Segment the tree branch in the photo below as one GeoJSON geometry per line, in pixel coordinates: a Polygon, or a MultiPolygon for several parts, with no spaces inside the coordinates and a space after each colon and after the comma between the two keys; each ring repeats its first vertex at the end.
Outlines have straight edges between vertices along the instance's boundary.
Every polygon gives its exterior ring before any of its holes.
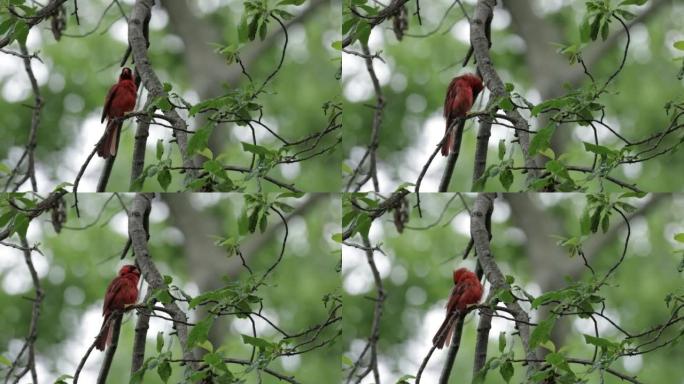
{"type": "MultiPolygon", "coordinates": [[[[150,21],[151,13],[151,9],[154,4],[154,0],[136,0],[134,7],[129,20],[128,36],[131,49],[137,72],[140,76],[141,82],[147,90],[151,99],[164,98],[169,97],[163,89],[163,86],[150,64],[147,54],[147,41],[144,34],[144,20],[150,21]]],[[[174,128],[173,136],[175,137],[183,160],[183,166],[187,168],[187,178],[193,180],[197,178],[197,172],[194,168],[195,164],[192,158],[187,151],[188,138],[186,133],[187,129],[187,124],[174,109],[168,111],[164,111],[164,115],[168,118],[174,128]]]]}
{"type": "MultiPolygon", "coordinates": [[[[130,210],[128,218],[128,224],[129,236],[132,242],[132,246],[135,256],[136,262],[149,286],[149,289],[153,291],[160,290],[168,290],[168,286],[164,282],[164,280],[150,256],[147,247],[148,235],[144,225],[145,217],[151,211],[151,201],[153,194],[147,193],[143,194],[135,194],[130,210]]],[[[174,321],[174,326],[183,352],[183,358],[189,360],[194,358],[192,351],[188,346],[187,340],[188,336],[187,320],[187,316],[178,306],[174,301],[164,305],[171,315],[174,321]]],[[[197,363],[190,363],[188,368],[192,370],[197,370],[197,363]]]]}
{"type": "MultiPolygon", "coordinates": [[[[493,14],[493,8],[496,4],[496,0],[478,0],[470,27],[471,45],[473,48],[479,72],[480,72],[486,86],[490,91],[493,99],[501,99],[511,97],[506,90],[503,82],[496,71],[492,63],[490,55],[490,42],[486,34],[486,22],[492,18],[493,14]]],[[[539,172],[536,168],[536,163],[534,158],[529,155],[529,148],[530,140],[528,132],[529,130],[529,124],[516,109],[510,111],[506,111],[506,115],[511,119],[516,129],[515,134],[518,140],[523,153],[525,164],[529,170],[528,177],[528,181],[539,178],[539,172]]]]}
{"type": "MultiPolygon", "coordinates": [[[[490,234],[487,228],[486,220],[487,212],[493,209],[493,201],[497,194],[491,193],[479,193],[476,198],[471,217],[471,221],[470,225],[472,237],[479,264],[481,265],[485,275],[491,286],[491,290],[495,292],[503,290],[510,291],[511,287],[507,284],[503,275],[495,261],[490,249],[490,234]]],[[[529,347],[530,331],[528,324],[529,322],[529,316],[516,301],[505,305],[511,312],[516,321],[516,327],[522,342],[526,357],[531,361],[528,367],[528,373],[538,370],[539,363],[531,360],[536,359],[535,351],[529,347]]]]}

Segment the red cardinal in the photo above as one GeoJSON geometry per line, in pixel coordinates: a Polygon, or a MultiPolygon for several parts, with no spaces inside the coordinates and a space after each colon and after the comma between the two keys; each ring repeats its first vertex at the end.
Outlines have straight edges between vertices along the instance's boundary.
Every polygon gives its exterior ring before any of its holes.
{"type": "Polygon", "coordinates": [[[118,83],[114,84],[110,89],[106,97],[102,114],[101,121],[103,123],[106,117],[108,120],[105,136],[101,143],[97,149],[97,154],[101,157],[106,158],[116,155],[120,131],[123,122],[112,120],[115,118],[124,116],[124,114],[134,109],[136,102],[136,96],[137,88],[134,81],[132,72],[129,68],[124,67],[121,72],[118,83]]]}
{"type": "Polygon", "coordinates": [[[441,154],[445,157],[455,150],[455,143],[457,139],[460,139],[465,121],[462,118],[456,129],[450,128],[456,119],[465,117],[468,111],[472,108],[474,101],[482,90],[483,86],[481,79],[477,75],[471,74],[466,74],[454,78],[449,85],[444,104],[444,116],[446,120],[446,127],[445,138],[442,145],[441,154]]]}
{"type": "Polygon", "coordinates": [[[127,306],[133,304],[137,301],[138,293],[138,283],[140,275],[139,269],[134,265],[124,265],[120,270],[118,275],[108,286],[105,296],[103,308],[103,316],[104,318],[103,325],[96,339],[95,345],[98,350],[103,351],[107,345],[111,344],[111,333],[113,320],[107,321],[113,311],[118,310],[123,310],[127,306]]]}
{"type": "Polygon", "coordinates": [[[459,317],[459,312],[465,310],[468,305],[479,303],[483,293],[483,288],[476,274],[465,268],[461,268],[453,271],[453,278],[455,286],[452,289],[448,302],[446,306],[447,310],[446,318],[433,338],[433,345],[440,350],[444,345],[449,346],[451,337],[455,324],[459,317]]]}

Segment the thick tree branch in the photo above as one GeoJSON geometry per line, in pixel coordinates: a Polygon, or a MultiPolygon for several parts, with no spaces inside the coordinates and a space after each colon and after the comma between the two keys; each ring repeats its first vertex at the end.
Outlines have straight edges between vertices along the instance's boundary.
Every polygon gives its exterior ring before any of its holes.
{"type": "MultiPolygon", "coordinates": [[[[137,72],[141,78],[141,82],[147,90],[151,99],[164,98],[169,96],[163,91],[163,86],[150,64],[147,54],[148,47],[144,32],[144,21],[149,19],[151,15],[151,8],[154,4],[154,0],[136,0],[132,13],[129,20],[128,36],[131,49],[137,72]]],[[[187,152],[188,137],[185,131],[187,131],[187,124],[174,109],[168,111],[164,111],[164,115],[168,118],[172,125],[175,129],[173,134],[177,142],[183,161],[183,165],[187,170],[187,179],[192,180],[197,179],[197,173],[193,159],[187,152]]]]}
{"type": "MultiPolygon", "coordinates": [[[[493,12],[493,8],[496,4],[496,0],[478,0],[470,27],[471,45],[473,47],[478,69],[481,74],[486,86],[490,91],[493,99],[501,99],[511,97],[506,90],[503,82],[496,71],[492,63],[490,55],[490,42],[487,37],[485,28],[486,21],[492,18],[493,12]]],[[[516,109],[510,111],[506,111],[506,115],[512,120],[516,129],[515,134],[518,140],[523,153],[525,165],[529,170],[528,177],[528,181],[539,178],[539,172],[536,168],[536,163],[534,158],[529,155],[529,148],[530,138],[528,133],[529,129],[529,124],[516,109]]]]}
{"type": "MultiPolygon", "coordinates": [[[[135,256],[136,262],[149,286],[149,289],[153,291],[162,290],[168,290],[168,286],[164,282],[164,280],[150,256],[147,247],[148,235],[144,225],[145,217],[151,211],[151,201],[153,194],[145,193],[147,194],[136,194],[131,205],[128,224],[129,236],[132,242],[132,246],[135,256]]],[[[183,358],[190,360],[194,358],[192,351],[188,346],[187,337],[188,339],[187,316],[178,306],[174,301],[164,305],[171,315],[174,321],[174,325],[183,353],[183,358]]],[[[190,363],[188,368],[192,370],[197,370],[197,363],[190,363]]]]}
{"type": "MultiPolygon", "coordinates": [[[[497,194],[489,193],[480,193],[476,198],[472,212],[470,225],[472,238],[480,266],[481,265],[485,275],[490,284],[493,291],[510,290],[511,288],[506,282],[504,276],[495,261],[490,249],[490,234],[487,228],[486,220],[487,212],[493,209],[493,201],[497,194]]],[[[515,319],[518,332],[522,342],[526,357],[530,362],[528,368],[528,372],[538,371],[539,363],[535,361],[536,357],[535,351],[529,345],[530,334],[529,323],[529,316],[520,306],[517,302],[513,302],[506,305],[515,319]]]]}

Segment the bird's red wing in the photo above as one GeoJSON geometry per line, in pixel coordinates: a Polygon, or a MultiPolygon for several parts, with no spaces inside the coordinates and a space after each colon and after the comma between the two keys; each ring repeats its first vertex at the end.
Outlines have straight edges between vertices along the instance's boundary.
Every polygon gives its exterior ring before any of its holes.
{"type": "Polygon", "coordinates": [[[127,282],[123,279],[118,277],[112,281],[108,287],[106,292],[105,297],[103,308],[103,314],[105,314],[108,310],[111,311],[111,306],[114,299],[124,287],[127,282]]]}
{"type": "Polygon", "coordinates": [[[458,94],[458,87],[455,78],[450,84],[448,88],[447,94],[445,98],[443,116],[448,119],[452,111],[452,105],[458,94]]]}
{"type": "Polygon", "coordinates": [[[464,292],[466,287],[464,284],[459,283],[453,287],[448,301],[446,306],[447,310],[447,313],[451,313],[453,311],[457,309],[457,305],[460,300],[460,298],[464,292]]]}
{"type": "Polygon", "coordinates": [[[118,83],[116,84],[115,84],[110,88],[106,97],[101,118],[101,123],[108,117],[111,105],[116,93],[118,86],[117,88],[118,83]]]}

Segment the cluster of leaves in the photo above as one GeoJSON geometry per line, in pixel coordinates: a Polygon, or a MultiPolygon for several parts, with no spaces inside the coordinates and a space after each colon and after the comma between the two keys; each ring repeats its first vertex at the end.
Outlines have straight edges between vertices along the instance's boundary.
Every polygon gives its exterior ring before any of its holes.
{"type": "Polygon", "coordinates": [[[29,198],[29,195],[21,193],[4,193],[0,195],[0,230],[8,230],[8,236],[12,236],[15,233],[22,238],[25,238],[30,221],[27,213],[36,207],[37,202],[29,198]]]}
{"type": "Polygon", "coordinates": [[[507,350],[507,340],[505,331],[499,334],[498,347],[500,354],[497,356],[489,358],[481,370],[473,377],[472,384],[480,384],[484,383],[488,372],[494,370],[498,369],[501,376],[508,384],[516,371],[513,362],[514,356],[513,349],[514,345],[512,343],[507,350]]]}
{"type": "Polygon", "coordinates": [[[370,5],[367,0],[345,0],[343,6],[342,35],[351,39],[350,44],[358,40],[363,44],[367,44],[372,28],[371,24],[364,20],[366,18],[374,18],[382,8],[376,4],[371,2],[370,5]],[[365,18],[359,17],[354,13],[359,9],[365,12],[365,18]]]}
{"type": "Polygon", "coordinates": [[[244,2],[244,12],[237,29],[238,35],[238,44],[221,45],[217,46],[216,52],[224,56],[228,64],[232,64],[239,61],[239,51],[245,43],[256,40],[257,34],[262,42],[267,35],[269,23],[272,18],[278,18],[284,20],[288,20],[295,17],[284,8],[291,5],[297,6],[303,4],[305,0],[282,0],[271,7],[268,0],[248,0],[244,2]]]}
{"type": "Polygon", "coordinates": [[[567,57],[570,63],[574,64],[582,60],[581,52],[590,41],[596,41],[600,32],[603,42],[608,38],[610,29],[610,23],[617,18],[621,20],[632,20],[637,16],[629,11],[627,7],[631,5],[644,5],[648,0],[625,0],[616,5],[611,4],[611,0],[590,0],[585,3],[586,8],[586,12],[579,26],[579,32],[580,42],[560,47],[559,52],[567,57]]]}
{"type": "Polygon", "coordinates": [[[25,0],[7,0],[1,9],[0,16],[3,20],[0,21],[0,38],[8,38],[8,44],[10,44],[16,40],[20,44],[25,45],[30,27],[25,20],[28,20],[36,14],[37,8],[35,5],[26,4],[25,0]],[[8,11],[4,6],[12,7],[14,13],[20,14],[21,18],[16,16],[8,11]],[[20,13],[17,11],[19,10],[23,11],[20,13]]]}

